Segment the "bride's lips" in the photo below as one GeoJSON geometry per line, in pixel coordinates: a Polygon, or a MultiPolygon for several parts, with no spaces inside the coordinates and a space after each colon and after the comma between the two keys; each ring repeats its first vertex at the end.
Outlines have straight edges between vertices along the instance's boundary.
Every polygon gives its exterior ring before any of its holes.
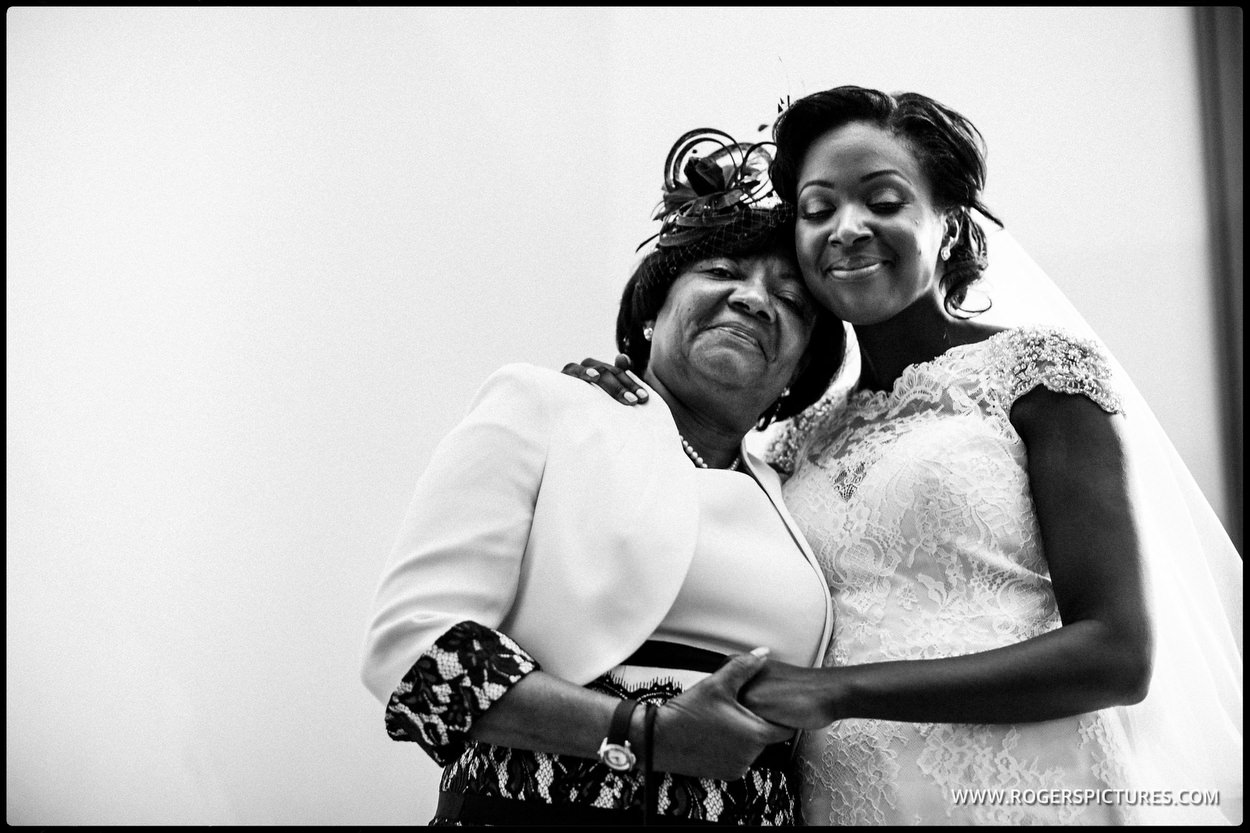
{"type": "Polygon", "coordinates": [[[833,264],[825,268],[824,274],[834,280],[845,282],[854,282],[867,279],[874,275],[884,265],[884,261],[876,259],[857,259],[833,264]]]}

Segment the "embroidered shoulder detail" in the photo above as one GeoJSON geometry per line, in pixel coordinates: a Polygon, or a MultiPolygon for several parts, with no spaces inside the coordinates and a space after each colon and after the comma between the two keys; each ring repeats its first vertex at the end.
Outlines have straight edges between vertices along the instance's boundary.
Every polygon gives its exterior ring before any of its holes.
{"type": "Polygon", "coordinates": [[[806,443],[813,429],[820,424],[842,398],[835,385],[831,387],[818,401],[787,421],[767,447],[764,458],[781,476],[783,481],[793,474],[800,452],[806,443]]]}
{"type": "Polygon", "coordinates": [[[1007,332],[1005,363],[1007,385],[1005,407],[1009,409],[1016,400],[1039,385],[1055,392],[1084,395],[1109,413],[1123,413],[1121,398],[1112,385],[1112,372],[1103,348],[1096,342],[1054,327],[1021,327],[1007,332]]]}
{"type": "Polygon", "coordinates": [[[801,431],[797,423],[803,419],[804,414],[799,414],[785,425],[767,448],[765,457],[767,461],[784,479],[793,474],[800,440],[805,432],[801,431]]]}
{"type": "Polygon", "coordinates": [[[520,680],[539,667],[538,663],[506,635],[472,621],[464,621],[450,628],[422,655],[396,688],[387,706],[385,719],[387,731],[393,740],[417,742],[440,766],[445,766],[460,756],[469,740],[468,733],[475,719],[484,713],[520,680]]]}

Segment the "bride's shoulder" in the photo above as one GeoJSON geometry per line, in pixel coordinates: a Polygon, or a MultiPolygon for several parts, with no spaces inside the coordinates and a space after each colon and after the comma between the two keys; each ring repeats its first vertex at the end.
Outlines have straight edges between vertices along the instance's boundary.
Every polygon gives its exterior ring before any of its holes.
{"type": "Polygon", "coordinates": [[[992,338],[991,353],[987,366],[995,373],[1008,402],[1012,402],[1035,387],[1042,386],[1058,392],[1083,394],[1093,400],[1106,410],[1113,412],[1120,411],[1120,402],[1114,386],[1112,368],[1107,351],[1098,341],[1063,328],[1043,325],[1030,325],[1003,330],[992,338]]]}
{"type": "Polygon", "coordinates": [[[1002,349],[1023,354],[1039,354],[1076,351],[1102,357],[1104,351],[1096,341],[1061,327],[1048,325],[1035,324],[1006,328],[998,328],[987,341],[991,341],[1002,349]]]}

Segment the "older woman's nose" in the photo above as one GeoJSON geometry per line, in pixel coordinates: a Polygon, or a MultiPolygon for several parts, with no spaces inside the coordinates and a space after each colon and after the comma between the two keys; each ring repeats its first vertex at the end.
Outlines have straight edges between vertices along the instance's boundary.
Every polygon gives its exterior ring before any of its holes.
{"type": "Polygon", "coordinates": [[[729,298],[730,305],[752,315],[761,316],[770,319],[774,313],[770,294],[768,290],[767,279],[762,269],[752,269],[742,280],[738,282],[729,298]]]}

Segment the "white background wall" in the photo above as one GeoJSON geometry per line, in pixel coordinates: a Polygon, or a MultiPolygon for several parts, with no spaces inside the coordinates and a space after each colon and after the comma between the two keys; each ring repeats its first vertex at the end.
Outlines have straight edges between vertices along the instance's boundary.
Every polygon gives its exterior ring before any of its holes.
{"type": "Polygon", "coordinates": [[[14,824],[164,823],[355,824],[426,822],[438,772],[416,746],[387,740],[380,707],[358,681],[359,651],[374,587],[417,475],[483,378],[502,362],[523,360],[555,368],[589,354],[610,359],[616,302],[658,194],[664,154],[682,131],[709,124],[745,137],[775,115],[777,101],[843,83],[926,92],[966,113],[983,131],[990,147],[988,202],[1071,297],[1135,376],[1211,499],[1222,510],[1203,179],[1190,10],[1155,8],[740,9],[9,9],[7,20],[7,603],[6,816],[14,824]]]}

